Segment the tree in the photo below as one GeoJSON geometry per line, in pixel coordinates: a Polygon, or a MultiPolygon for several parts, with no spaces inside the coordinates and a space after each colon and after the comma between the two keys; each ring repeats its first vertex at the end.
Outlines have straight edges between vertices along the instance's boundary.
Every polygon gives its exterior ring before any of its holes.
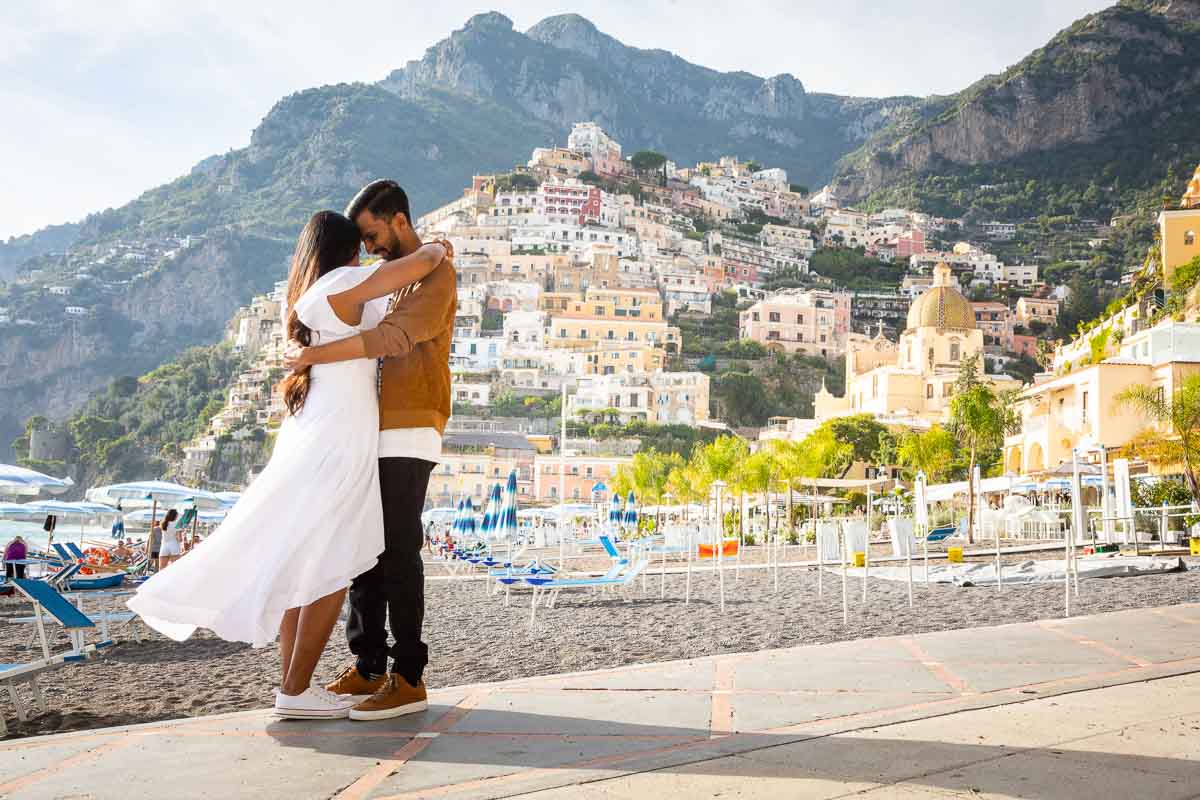
{"type": "Polygon", "coordinates": [[[750,454],[747,443],[739,437],[727,435],[719,437],[713,441],[693,451],[691,462],[698,480],[698,487],[705,497],[714,482],[719,480],[728,484],[733,481],[738,464],[750,454]]]}
{"type": "Polygon", "coordinates": [[[686,521],[690,505],[695,502],[702,502],[705,498],[705,493],[700,490],[702,480],[695,465],[688,463],[682,463],[673,467],[668,475],[666,487],[668,492],[673,495],[674,499],[684,505],[684,515],[686,521]]]}
{"type": "Polygon", "coordinates": [[[968,522],[967,535],[969,544],[973,543],[975,504],[974,468],[979,461],[981,451],[997,449],[1003,445],[1004,437],[1020,430],[1020,422],[1010,397],[997,395],[990,384],[978,382],[954,396],[951,402],[951,433],[968,454],[968,522]]]}
{"type": "Polygon", "coordinates": [[[664,167],[667,160],[666,156],[655,151],[649,150],[643,150],[635,153],[630,160],[633,167],[638,174],[645,174],[664,167]]]}
{"type": "Polygon", "coordinates": [[[768,536],[771,529],[770,495],[773,488],[782,480],[784,472],[784,462],[780,457],[776,442],[772,442],[751,455],[740,463],[736,475],[735,484],[740,492],[746,492],[763,495],[766,509],[766,529],[768,536]]]}
{"type": "Polygon", "coordinates": [[[1200,482],[1195,471],[1200,464],[1200,375],[1194,374],[1186,377],[1174,390],[1170,397],[1166,397],[1160,388],[1146,385],[1131,386],[1117,395],[1116,402],[1119,406],[1131,408],[1141,412],[1159,426],[1160,436],[1169,431],[1177,437],[1175,453],[1163,453],[1164,460],[1173,455],[1177,457],[1194,502],[1200,504],[1200,482]]]}
{"type": "Polygon", "coordinates": [[[877,454],[883,450],[890,432],[870,414],[858,414],[836,418],[825,423],[822,427],[828,426],[834,437],[840,442],[850,446],[851,450],[850,463],[846,464],[840,476],[842,478],[855,462],[873,463],[877,454]]]}
{"type": "Polygon", "coordinates": [[[672,469],[683,467],[683,458],[676,454],[663,454],[653,450],[645,450],[636,453],[630,463],[622,466],[614,483],[614,490],[624,493],[632,488],[643,505],[661,506],[663,497],[666,492],[668,477],[672,469]]]}
{"type": "Polygon", "coordinates": [[[955,457],[956,443],[954,436],[942,426],[936,425],[924,432],[912,431],[907,432],[900,437],[896,450],[897,463],[904,468],[909,478],[922,471],[931,482],[939,482],[947,478],[955,457]]]}

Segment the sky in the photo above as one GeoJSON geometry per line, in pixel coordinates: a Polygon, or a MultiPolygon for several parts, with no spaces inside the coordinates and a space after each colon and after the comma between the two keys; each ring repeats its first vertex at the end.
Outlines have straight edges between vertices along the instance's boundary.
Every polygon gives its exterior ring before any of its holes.
{"type": "Polygon", "coordinates": [[[554,13],[581,12],[601,30],[632,46],[667,49],[693,62],[724,71],[743,70],[763,76],[791,72],[811,91],[870,96],[957,92],[987,73],[1001,72],[1075,20],[1116,0],[787,0],[616,0],[584,6],[541,0],[482,3],[447,0],[431,3],[330,3],[324,0],[4,0],[5,12],[0,19],[0,104],[7,122],[0,126],[0,240],[128,202],[145,190],[175,178],[209,155],[245,146],[254,127],[278,99],[291,92],[322,84],[379,80],[464,24],[473,14],[494,9],[508,15],[519,31],[554,13]]]}

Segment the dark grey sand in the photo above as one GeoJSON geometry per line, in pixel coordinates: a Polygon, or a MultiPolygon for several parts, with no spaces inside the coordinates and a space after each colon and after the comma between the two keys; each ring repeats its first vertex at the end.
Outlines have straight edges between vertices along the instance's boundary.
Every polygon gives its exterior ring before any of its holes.
{"type": "MultiPolygon", "coordinates": [[[[851,639],[994,625],[1059,617],[1063,610],[1063,586],[1007,587],[999,595],[993,588],[917,587],[917,608],[908,610],[905,584],[871,580],[871,599],[860,617],[860,582],[852,581],[850,626],[842,625],[840,577],[826,572],[824,598],[817,598],[815,571],[792,569],[782,570],[779,594],[774,594],[768,572],[743,569],[740,582],[727,570],[727,607],[723,615],[717,607],[716,576],[711,573],[694,575],[692,604],[683,605],[684,576],[668,575],[665,600],[659,600],[659,576],[651,574],[645,598],[639,581],[628,602],[615,595],[565,592],[555,609],[539,608],[537,629],[530,632],[528,594],[515,594],[510,608],[499,598],[485,596],[482,582],[428,580],[425,631],[432,655],[426,678],[429,688],[851,639]]],[[[278,680],[279,658],[275,647],[256,650],[201,634],[182,644],[152,634],[140,644],[125,640],[101,658],[49,674],[43,682],[50,710],[23,724],[16,721],[6,696],[0,702],[12,736],[24,736],[267,707],[278,680]]],[[[1154,576],[1082,580],[1074,615],[1200,601],[1200,570],[1154,576]]],[[[28,627],[0,624],[0,663],[26,660],[28,627]]],[[[317,672],[320,678],[329,679],[350,660],[340,623],[317,672]]],[[[18,604],[3,604],[0,616],[29,612],[18,604]]]]}

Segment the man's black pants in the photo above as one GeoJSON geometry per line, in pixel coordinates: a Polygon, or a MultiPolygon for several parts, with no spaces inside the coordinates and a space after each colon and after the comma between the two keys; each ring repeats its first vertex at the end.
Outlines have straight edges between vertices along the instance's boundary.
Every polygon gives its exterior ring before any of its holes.
{"type": "Polygon", "coordinates": [[[424,613],[424,580],[421,553],[424,537],[421,517],[430,475],[435,465],[421,459],[394,457],[378,459],[385,531],[385,549],[376,565],[353,580],[349,592],[350,612],[347,627],[348,646],[356,658],[359,672],[379,675],[387,672],[388,656],[392,662],[392,669],[414,686],[420,681],[428,659],[428,650],[421,635],[424,613]],[[389,649],[387,642],[388,621],[394,642],[389,649]]]}

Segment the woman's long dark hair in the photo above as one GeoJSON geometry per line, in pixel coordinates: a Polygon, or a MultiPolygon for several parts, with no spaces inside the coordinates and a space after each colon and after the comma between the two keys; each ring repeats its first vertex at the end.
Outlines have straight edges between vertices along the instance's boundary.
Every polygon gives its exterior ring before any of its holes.
{"type": "MultiPolygon", "coordinates": [[[[359,251],[360,235],[357,226],[347,217],[332,211],[320,211],[312,216],[299,236],[289,273],[287,299],[288,314],[287,323],[287,338],[306,346],[311,345],[311,330],[299,319],[295,309],[298,300],[318,279],[332,270],[350,263],[359,251]]],[[[311,367],[303,367],[290,373],[282,382],[284,401],[291,415],[298,414],[303,407],[311,385],[311,367]]]]}
{"type": "Polygon", "coordinates": [[[165,533],[169,526],[169,525],[177,519],[179,515],[177,510],[172,508],[167,511],[162,520],[162,529],[165,533]]]}

